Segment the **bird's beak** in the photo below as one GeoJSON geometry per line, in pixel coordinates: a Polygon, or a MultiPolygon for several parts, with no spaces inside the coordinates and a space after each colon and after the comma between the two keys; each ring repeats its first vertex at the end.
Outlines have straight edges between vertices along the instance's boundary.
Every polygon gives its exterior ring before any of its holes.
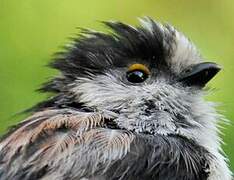
{"type": "Polygon", "coordinates": [[[179,79],[179,81],[188,86],[194,86],[203,87],[218,73],[221,69],[221,68],[218,64],[209,62],[206,62],[198,64],[192,66],[185,71],[179,79]]]}

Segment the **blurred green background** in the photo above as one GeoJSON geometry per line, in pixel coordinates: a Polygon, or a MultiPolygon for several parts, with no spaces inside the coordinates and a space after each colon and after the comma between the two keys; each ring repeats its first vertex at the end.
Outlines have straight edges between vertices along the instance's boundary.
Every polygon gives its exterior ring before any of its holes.
{"type": "Polygon", "coordinates": [[[234,0],[162,0],[93,0],[23,0],[0,0],[0,133],[2,134],[8,126],[12,125],[24,117],[15,114],[30,107],[47,96],[34,91],[39,88],[40,84],[56,74],[56,72],[45,67],[51,58],[54,52],[58,51],[65,44],[69,42],[68,37],[72,37],[79,32],[75,27],[82,27],[93,28],[99,30],[106,30],[97,20],[118,20],[133,24],[137,24],[137,17],[150,16],[158,20],[172,24],[187,35],[199,48],[205,59],[214,61],[222,65],[225,69],[208,85],[215,88],[215,93],[209,96],[207,99],[222,103],[219,109],[227,118],[231,120],[231,125],[225,127],[223,137],[225,141],[224,150],[231,160],[232,169],[234,169],[234,128],[232,118],[234,121],[234,99],[233,95],[234,87],[233,79],[234,63],[234,0]]]}

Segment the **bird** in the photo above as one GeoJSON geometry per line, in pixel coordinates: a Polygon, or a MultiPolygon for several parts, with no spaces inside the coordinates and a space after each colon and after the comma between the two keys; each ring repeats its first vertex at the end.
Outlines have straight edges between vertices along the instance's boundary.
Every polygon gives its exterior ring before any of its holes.
{"type": "Polygon", "coordinates": [[[221,66],[213,62],[207,61],[203,58],[195,45],[185,35],[170,24],[159,22],[149,17],[139,18],[139,25],[134,26],[118,21],[109,21],[101,22],[108,28],[107,33],[84,28],[80,28],[80,33],[51,60],[49,66],[57,70],[58,74],[42,85],[40,92],[51,94],[47,99],[30,108],[28,117],[10,129],[6,134],[1,137],[0,146],[0,179],[8,180],[105,180],[231,180],[232,174],[228,164],[228,160],[221,147],[223,141],[220,136],[220,127],[225,117],[217,112],[215,103],[205,100],[205,96],[209,93],[209,88],[206,87],[207,83],[221,70],[221,66]]]}

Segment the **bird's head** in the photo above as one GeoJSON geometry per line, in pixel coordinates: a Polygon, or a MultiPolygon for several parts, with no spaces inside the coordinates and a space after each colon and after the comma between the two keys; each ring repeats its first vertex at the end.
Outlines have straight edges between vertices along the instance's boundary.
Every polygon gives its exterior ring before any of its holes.
{"type": "Polygon", "coordinates": [[[44,86],[42,90],[56,93],[54,97],[39,106],[65,107],[69,107],[100,112],[111,118],[114,123],[113,128],[127,129],[136,133],[141,133],[154,135],[159,134],[176,134],[207,143],[212,137],[216,137],[216,124],[217,116],[212,104],[203,100],[203,88],[209,80],[213,78],[220,69],[217,64],[204,62],[194,45],[181,33],[171,26],[160,24],[148,18],[141,19],[141,26],[136,28],[119,22],[105,22],[106,25],[112,29],[112,32],[107,34],[99,32],[87,30],[83,30],[80,36],[76,39],[67,47],[63,53],[59,53],[56,60],[52,62],[52,67],[61,71],[60,76],[55,78],[44,86]]]}

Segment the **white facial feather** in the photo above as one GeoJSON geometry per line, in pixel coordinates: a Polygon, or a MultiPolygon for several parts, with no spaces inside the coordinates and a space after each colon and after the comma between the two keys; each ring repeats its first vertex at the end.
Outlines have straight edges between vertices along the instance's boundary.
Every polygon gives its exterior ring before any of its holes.
{"type": "Polygon", "coordinates": [[[172,65],[174,70],[179,73],[182,70],[191,65],[196,64],[202,61],[201,57],[195,46],[184,36],[181,32],[175,31],[175,43],[173,47],[173,54],[171,58],[170,59],[171,65],[172,65]]]}
{"type": "MultiPolygon", "coordinates": [[[[122,73],[114,69],[109,71],[104,75],[100,75],[90,78],[78,78],[71,86],[72,93],[76,95],[78,101],[81,102],[102,112],[108,116],[112,116],[117,124],[122,128],[140,133],[161,134],[165,135],[170,134],[177,134],[186,137],[195,141],[200,145],[206,148],[215,158],[211,160],[211,167],[209,180],[219,180],[222,176],[222,180],[231,180],[231,173],[226,164],[224,156],[220,153],[222,140],[219,137],[218,124],[222,116],[216,112],[214,103],[203,101],[204,92],[197,90],[193,90],[188,88],[184,88],[178,85],[171,85],[162,79],[156,79],[151,83],[145,83],[139,86],[127,85],[118,78],[122,73]],[[154,109],[149,114],[145,113],[146,109],[145,102],[153,101],[155,105],[154,109]],[[183,120],[175,119],[178,117],[183,117],[183,120]]],[[[177,31],[171,26],[164,26],[160,24],[161,29],[163,33],[175,33],[174,43],[172,46],[172,54],[167,60],[172,67],[175,73],[178,74],[191,65],[196,64],[202,61],[200,54],[192,43],[181,33],[177,31]]],[[[152,32],[152,24],[146,19],[141,19],[142,26],[152,32]]],[[[169,46],[167,42],[163,42],[165,47],[169,46]]]]}
{"type": "MultiPolygon", "coordinates": [[[[171,57],[167,60],[170,64],[175,72],[175,73],[179,73],[185,68],[198,63],[202,61],[201,55],[195,46],[183,33],[178,31],[172,26],[168,24],[164,25],[160,23],[156,22],[155,22],[159,28],[160,28],[162,33],[166,36],[172,34],[174,34],[174,42],[171,47],[168,47],[172,44],[169,45],[164,39],[163,43],[165,48],[172,48],[172,53],[171,57]]],[[[140,18],[139,21],[140,19],[141,26],[148,30],[149,32],[153,33],[153,27],[152,20],[148,18],[140,18]]]]}

